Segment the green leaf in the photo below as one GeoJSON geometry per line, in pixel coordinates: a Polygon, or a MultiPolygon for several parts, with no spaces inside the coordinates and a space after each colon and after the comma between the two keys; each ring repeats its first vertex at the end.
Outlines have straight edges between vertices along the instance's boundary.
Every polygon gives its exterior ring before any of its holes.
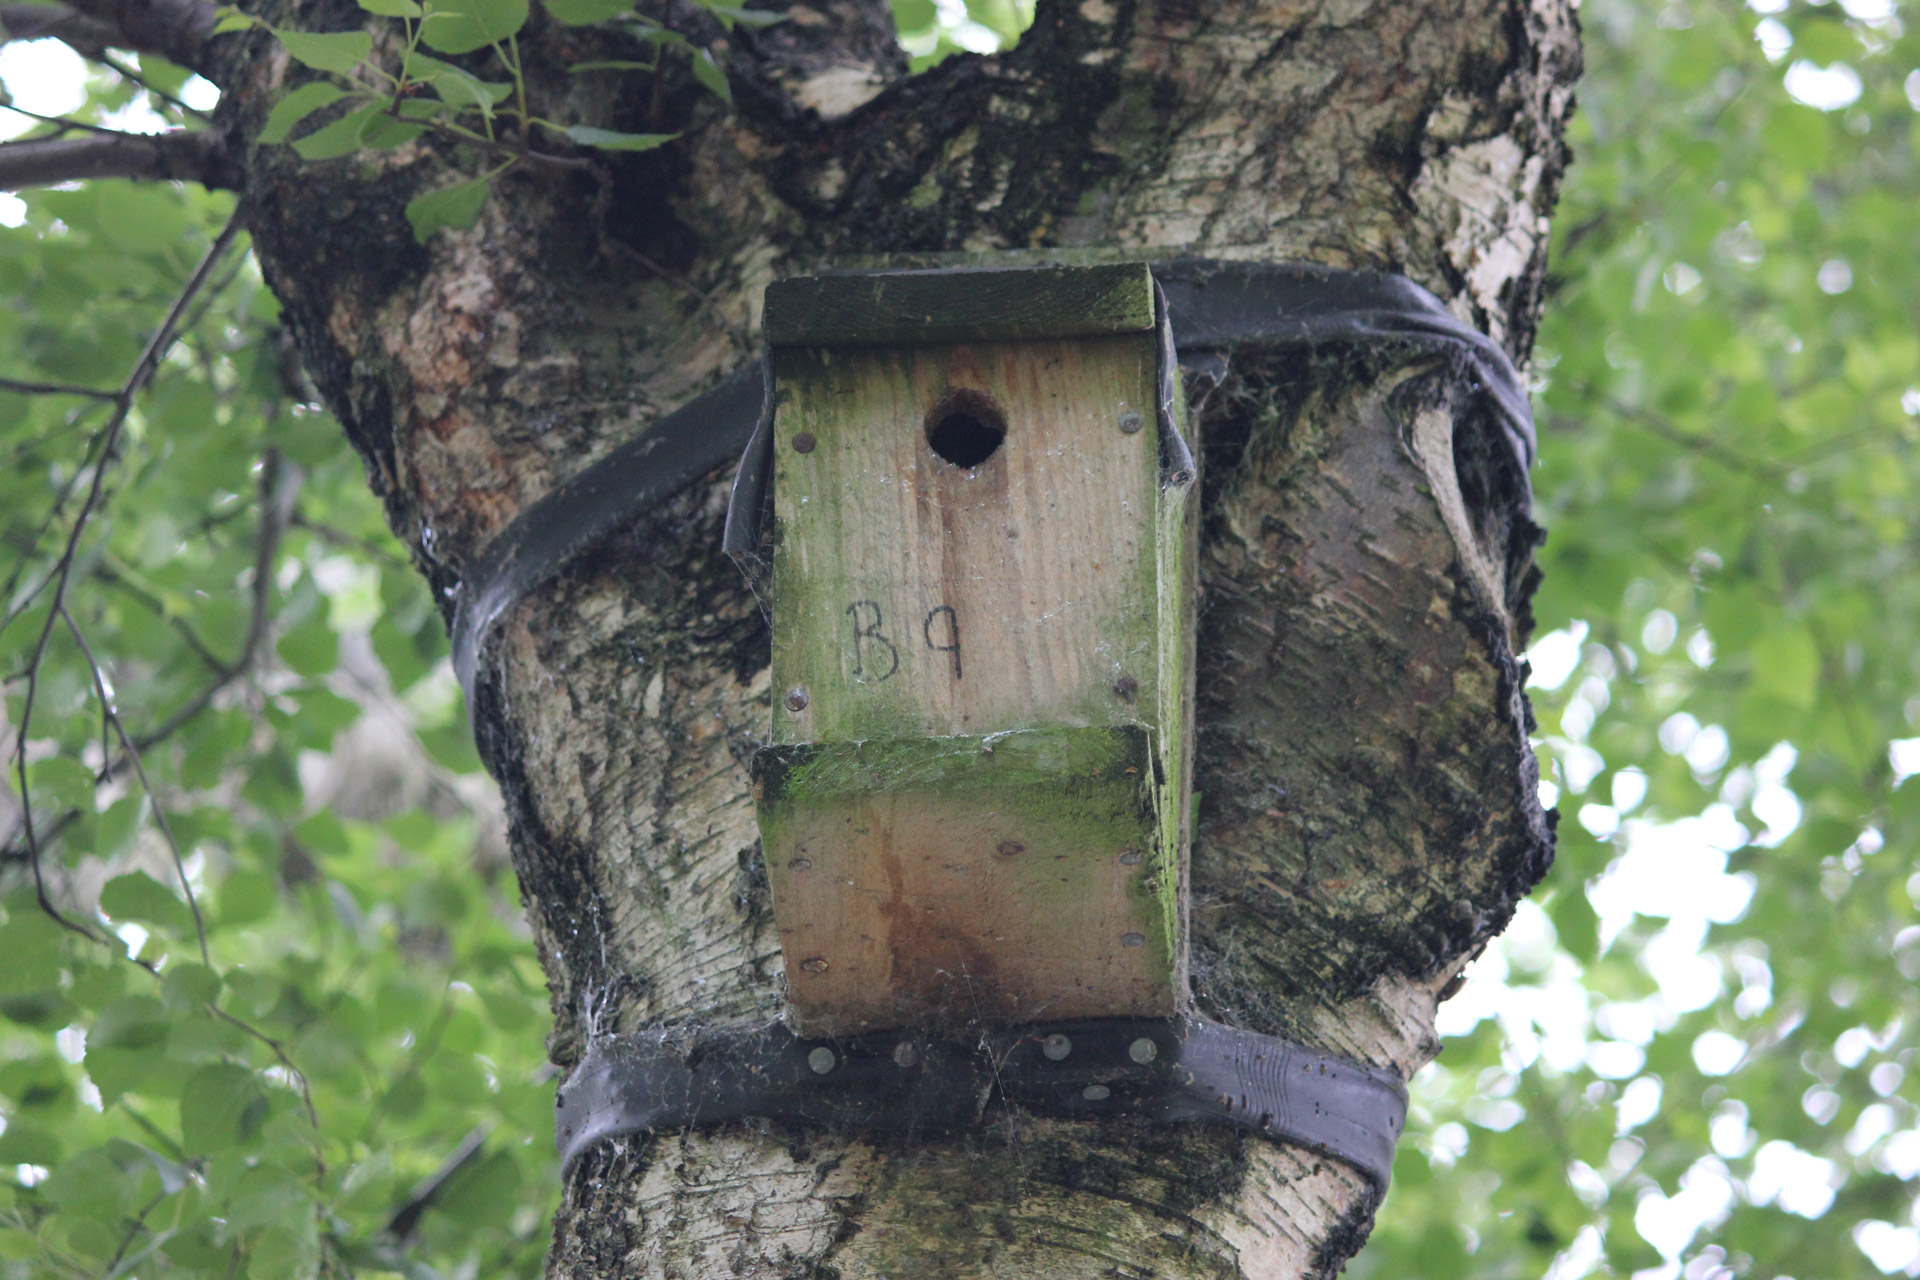
{"type": "Polygon", "coordinates": [[[1792,706],[1812,707],[1817,692],[1819,673],[1819,653],[1812,636],[1804,627],[1782,621],[1759,636],[1752,646],[1753,677],[1756,688],[1792,706]]]}
{"type": "Polygon", "coordinates": [[[248,1256],[248,1280],[308,1280],[316,1274],[317,1251],[309,1239],[285,1226],[276,1225],[265,1228],[248,1256]]]}
{"type": "Polygon", "coordinates": [[[216,11],[217,20],[210,34],[219,35],[250,29],[260,23],[254,17],[229,6],[221,6],[216,11]]]}
{"type": "Polygon", "coordinates": [[[221,987],[220,977],[215,970],[199,964],[177,964],[169,967],[162,982],[163,1003],[169,1008],[181,1010],[195,1010],[216,1000],[221,987]]]}
{"type": "Polygon", "coordinates": [[[0,1136],[0,1165],[30,1164],[50,1167],[58,1163],[62,1153],[62,1145],[56,1132],[31,1120],[13,1116],[0,1136]]]}
{"type": "Polygon", "coordinates": [[[546,0],[546,12],[557,21],[570,26],[588,25],[609,20],[631,12],[634,6],[634,0],[546,0]]]}
{"type": "Polygon", "coordinates": [[[472,1228],[511,1211],[513,1203],[522,1189],[523,1178],[518,1164],[509,1151],[496,1151],[457,1173],[448,1185],[436,1205],[436,1210],[454,1222],[472,1228]]]}
{"type": "Polygon", "coordinates": [[[297,87],[282,98],[271,110],[258,136],[258,141],[264,144],[275,144],[285,142],[295,127],[308,116],[346,96],[346,91],[333,84],[323,81],[312,81],[297,87]]]}
{"type": "Polygon", "coordinates": [[[145,873],[136,871],[119,876],[107,882],[100,894],[100,909],[115,920],[133,920],[156,924],[182,935],[192,935],[193,921],[190,909],[177,895],[145,873]]]}
{"type": "Polygon", "coordinates": [[[338,637],[329,625],[323,612],[316,611],[305,621],[282,636],[276,646],[276,651],[289,668],[299,675],[310,678],[322,677],[332,672],[338,661],[338,637]]]}
{"type": "Polygon", "coordinates": [[[54,986],[60,981],[62,941],[67,932],[34,904],[31,894],[10,900],[8,921],[0,927],[0,954],[9,958],[0,967],[0,995],[26,994],[54,986]]]}
{"type": "Polygon", "coordinates": [[[719,67],[710,50],[702,48],[693,52],[692,67],[697,80],[723,102],[731,106],[732,100],[730,85],[723,70],[719,67]]]}
{"type": "Polygon", "coordinates": [[[430,48],[445,54],[470,53],[504,41],[519,31],[529,16],[528,0],[432,0],[421,26],[421,41],[430,48]]]}
{"type": "Polygon", "coordinates": [[[627,60],[603,60],[575,63],[568,68],[570,74],[576,75],[600,71],[634,71],[653,72],[658,69],[657,62],[642,62],[627,60]]]}
{"type": "Polygon", "coordinates": [[[345,76],[350,75],[370,56],[372,44],[370,32],[362,31],[331,33],[312,33],[273,27],[273,32],[294,59],[311,68],[345,76]]]}
{"type": "Polygon", "coordinates": [[[360,7],[367,12],[382,16],[408,18],[416,18],[422,16],[425,10],[414,0],[357,0],[360,7]]]}
{"type": "Polygon", "coordinates": [[[242,926],[268,918],[277,904],[278,892],[274,878],[265,872],[244,869],[231,872],[220,886],[218,896],[220,923],[224,926],[242,926]]]}
{"type": "Polygon", "coordinates": [[[291,143],[294,151],[307,161],[319,161],[341,157],[359,149],[363,133],[383,109],[378,103],[351,112],[328,125],[291,143]]]}
{"type": "Polygon", "coordinates": [[[236,1064],[223,1062],[206,1065],[188,1077],[180,1092],[182,1147],[191,1154],[208,1155],[237,1145],[257,1131],[266,1114],[267,1099],[254,1073],[236,1064]]]}
{"type": "Polygon", "coordinates": [[[58,755],[33,763],[28,769],[30,793],[36,806],[43,806],[57,813],[69,809],[76,809],[91,814],[95,809],[96,785],[94,772],[72,756],[58,755]]]}
{"type": "Polygon", "coordinates": [[[294,829],[294,835],[315,852],[323,856],[341,855],[347,852],[349,844],[346,828],[339,817],[329,810],[322,809],[301,822],[294,829]]]}
{"type": "Polygon", "coordinates": [[[678,138],[680,134],[636,134],[613,131],[593,126],[576,124],[566,129],[566,136],[577,144],[607,150],[630,151],[645,151],[654,149],[678,138]]]}
{"type": "MultiPolygon", "coordinates": [[[[372,150],[388,150],[413,140],[425,131],[426,125],[408,119],[397,118],[383,110],[367,123],[360,140],[362,147],[372,150]]],[[[402,103],[402,111],[411,104],[402,103]]]]}
{"type": "Polygon", "coordinates": [[[408,61],[408,74],[417,81],[430,85],[443,101],[459,106],[476,108],[490,118],[493,106],[505,100],[512,92],[512,84],[483,81],[465,70],[424,54],[416,53],[408,61]]]}
{"type": "Polygon", "coordinates": [[[436,232],[444,229],[465,230],[476,224],[488,196],[490,184],[487,179],[481,178],[426,193],[409,201],[405,208],[405,215],[418,242],[424,243],[436,232]]]}

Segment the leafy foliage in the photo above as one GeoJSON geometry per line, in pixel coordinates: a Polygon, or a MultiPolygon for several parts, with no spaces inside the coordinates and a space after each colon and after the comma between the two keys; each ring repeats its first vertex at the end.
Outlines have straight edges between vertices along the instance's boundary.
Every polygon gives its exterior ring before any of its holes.
{"type": "Polygon", "coordinates": [[[232,201],[172,187],[104,183],[25,195],[25,224],[0,231],[0,326],[9,379],[74,388],[72,394],[0,394],[0,536],[7,541],[0,651],[8,746],[25,723],[24,775],[34,828],[29,840],[17,784],[0,795],[0,1276],[287,1276],[525,1274],[536,1270],[552,1205],[551,1090],[541,1048],[547,1006],[446,662],[443,625],[417,574],[399,555],[339,431],[281,364],[275,305],[239,244],[208,258],[232,201]],[[121,412],[123,381],[199,262],[209,266],[147,383],[121,412]],[[76,540],[60,610],[63,552],[96,477],[103,493],[76,540]],[[34,852],[49,897],[70,929],[35,901],[34,852]]]}
{"type": "MultiPolygon", "coordinates": [[[[368,29],[325,33],[269,28],[296,63],[335,78],[297,84],[273,108],[259,138],[267,144],[289,143],[304,160],[316,162],[402,146],[432,131],[469,144],[489,156],[489,167],[478,177],[420,195],[404,211],[416,238],[424,244],[435,232],[475,226],[496,178],[523,161],[576,166],[579,162],[535,145],[537,134],[565,140],[576,146],[609,151],[647,151],[675,140],[677,134],[623,132],[585,123],[562,124],[528,112],[525,73],[517,38],[532,14],[527,0],[357,0],[365,14],[398,22],[399,36],[377,57],[374,35],[368,29]],[[347,109],[322,126],[292,137],[309,119],[344,102],[347,109]],[[486,55],[483,73],[434,57],[422,48],[450,57],[486,55]]],[[[650,60],[580,62],[572,71],[656,72],[664,48],[685,49],[695,80],[722,101],[731,105],[731,88],[711,49],[693,46],[684,36],[634,11],[633,0],[553,0],[546,13],[566,26],[612,24],[653,50],[650,60]]],[[[782,20],[784,15],[700,0],[725,25],[765,25],[782,20]]],[[[219,30],[239,30],[263,24],[244,12],[226,9],[219,30]]]]}

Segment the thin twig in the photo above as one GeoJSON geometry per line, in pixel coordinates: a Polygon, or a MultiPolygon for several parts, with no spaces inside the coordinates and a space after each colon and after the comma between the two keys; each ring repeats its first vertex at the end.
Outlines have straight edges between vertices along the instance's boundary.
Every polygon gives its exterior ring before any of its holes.
{"type": "Polygon", "coordinates": [[[646,270],[691,295],[713,315],[728,334],[743,350],[751,350],[751,340],[746,330],[732,321],[710,294],[700,289],[690,281],[666,268],[618,239],[608,238],[611,245],[646,270]]]}
{"type": "Polygon", "coordinates": [[[206,1008],[217,1017],[236,1027],[268,1048],[279,1062],[295,1080],[310,1124],[316,1135],[315,1157],[321,1176],[324,1176],[324,1162],[318,1146],[320,1127],[307,1079],[293,1062],[280,1042],[243,1020],[209,1003],[206,1008]]]}
{"type": "Polygon", "coordinates": [[[173,341],[178,324],[241,229],[241,211],[237,209],[188,280],[140,356],[115,399],[115,411],[102,431],[103,443],[86,498],[75,519],[54,575],[54,596],[31,655],[14,752],[20,795],[21,819],[39,907],[66,929],[98,942],[96,932],[57,909],[47,893],[40,847],[34,828],[26,752],[46,649],[62,613],[77,554],[91,517],[102,501],[106,476],[135,399],[154,374],[173,341]]]}
{"type": "Polygon", "coordinates": [[[111,688],[82,631],[65,604],[61,603],[57,608],[89,668],[105,720],[110,723],[142,788],[151,800],[156,823],[169,849],[176,872],[194,920],[197,940],[203,963],[212,968],[203,915],[184,863],[184,857],[171,827],[162,801],[147,775],[138,750],[127,733],[114,705],[111,688]]]}
{"type": "Polygon", "coordinates": [[[116,1104],[119,1110],[127,1115],[177,1162],[185,1164],[190,1159],[171,1136],[157,1126],[154,1122],[128,1103],[124,1094],[116,1104]]]}
{"type": "MultiPolygon", "coordinates": [[[[88,441],[80,463],[64,480],[56,494],[48,512],[28,540],[6,582],[0,585],[0,600],[13,601],[16,588],[32,562],[33,553],[37,550],[40,539],[62,514],[76,489],[81,478],[87,475],[93,460],[93,450],[103,437],[103,433],[96,432],[88,441]]],[[[42,581],[10,607],[0,619],[0,633],[4,630],[29,609],[42,591],[54,581],[55,571],[51,569],[42,581]]]]}
{"type": "Polygon", "coordinates": [[[406,1202],[390,1216],[385,1232],[403,1243],[415,1232],[421,1219],[453,1178],[483,1152],[486,1140],[494,1126],[489,1122],[474,1128],[432,1174],[416,1185],[406,1202]]]}
{"type": "Polygon", "coordinates": [[[28,395],[68,395],[86,397],[106,401],[116,400],[119,393],[72,385],[35,382],[0,377],[0,390],[28,395]]]}
{"type": "Polygon", "coordinates": [[[9,102],[0,102],[0,108],[43,122],[60,126],[64,130],[68,129],[120,137],[129,136],[125,130],[118,130],[61,116],[45,114],[21,107],[9,102]]]}
{"type": "Polygon", "coordinates": [[[102,407],[98,402],[68,414],[65,422],[36,436],[30,437],[15,444],[5,457],[5,463],[11,464],[21,460],[73,433],[84,425],[85,415],[102,407]]]}
{"type": "Polygon", "coordinates": [[[355,550],[397,569],[412,568],[403,557],[369,539],[357,536],[325,522],[315,520],[296,511],[289,518],[288,525],[313,534],[326,543],[355,550]]]}
{"type": "Polygon", "coordinates": [[[191,106],[179,98],[145,80],[139,72],[103,51],[95,60],[106,66],[124,79],[176,109],[202,120],[210,119],[209,114],[191,106]]]}
{"type": "Polygon", "coordinates": [[[232,662],[218,667],[216,678],[157,726],[134,741],[142,751],[166,739],[211,704],[218,694],[254,667],[271,624],[271,597],[277,553],[298,483],[281,486],[282,462],[277,448],[263,451],[260,482],[259,523],[251,588],[251,610],[248,632],[240,653],[232,662]]]}
{"type": "Polygon", "coordinates": [[[111,1276],[145,1227],[146,1219],[152,1212],[169,1194],[164,1188],[150,1199],[140,1210],[129,1226],[126,1233],[112,1257],[108,1261],[102,1275],[111,1276]]]}
{"type": "Polygon", "coordinates": [[[224,673],[228,665],[199,636],[183,618],[169,616],[164,600],[111,563],[111,557],[103,557],[101,563],[94,568],[94,575],[102,581],[121,590],[165,620],[200,661],[216,673],[224,673]]]}
{"type": "Polygon", "coordinates": [[[1712,438],[1691,433],[1657,412],[1628,404],[1604,393],[1583,381],[1569,381],[1568,387],[1589,402],[1601,405],[1617,416],[1671,443],[1711,459],[1730,469],[1779,481],[1788,469],[1769,459],[1750,455],[1712,438]]]}

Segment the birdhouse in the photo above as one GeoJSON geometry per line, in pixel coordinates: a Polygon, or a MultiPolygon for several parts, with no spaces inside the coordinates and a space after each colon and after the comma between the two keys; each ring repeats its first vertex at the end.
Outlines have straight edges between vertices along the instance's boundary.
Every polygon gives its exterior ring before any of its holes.
{"type": "Polygon", "coordinates": [[[1185,1001],[1185,865],[1190,805],[1193,482],[1163,305],[1144,263],[1099,267],[845,274],[785,280],[767,289],[765,323],[773,380],[772,733],[754,763],[755,795],[795,1031],[839,1036],[883,1028],[1173,1014],[1185,1001]]]}

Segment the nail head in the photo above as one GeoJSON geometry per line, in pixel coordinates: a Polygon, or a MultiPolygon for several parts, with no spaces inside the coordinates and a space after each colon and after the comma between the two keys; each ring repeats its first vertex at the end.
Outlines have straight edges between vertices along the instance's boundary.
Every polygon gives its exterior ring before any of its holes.
{"type": "Polygon", "coordinates": [[[811,453],[816,446],[816,438],[811,432],[801,432],[793,437],[792,444],[796,452],[803,454],[811,453]]]}
{"type": "Polygon", "coordinates": [[[1134,1040],[1129,1047],[1129,1057],[1135,1062],[1143,1065],[1152,1061],[1157,1057],[1157,1046],[1151,1038],[1141,1037],[1134,1040]]]}
{"type": "Polygon", "coordinates": [[[1122,432],[1128,434],[1137,433],[1143,429],[1144,421],[1141,413],[1130,411],[1122,414],[1119,420],[1119,426],[1122,432]]]}
{"type": "Polygon", "coordinates": [[[825,1074],[831,1071],[836,1064],[837,1059],[833,1051],[825,1046],[815,1047],[809,1054],[807,1061],[811,1069],[818,1074],[825,1074]]]}
{"type": "Polygon", "coordinates": [[[1042,1050],[1045,1057],[1053,1061],[1061,1061],[1068,1057],[1072,1049],[1072,1042],[1065,1034],[1055,1033],[1047,1036],[1043,1041],[1042,1050]]]}
{"type": "Polygon", "coordinates": [[[795,687],[785,696],[785,706],[789,711],[797,713],[806,709],[810,701],[809,695],[805,687],[795,687]]]}
{"type": "Polygon", "coordinates": [[[1142,946],[1145,941],[1144,935],[1136,932],[1130,932],[1123,935],[1121,941],[1123,946],[1129,948],[1142,946]]]}

